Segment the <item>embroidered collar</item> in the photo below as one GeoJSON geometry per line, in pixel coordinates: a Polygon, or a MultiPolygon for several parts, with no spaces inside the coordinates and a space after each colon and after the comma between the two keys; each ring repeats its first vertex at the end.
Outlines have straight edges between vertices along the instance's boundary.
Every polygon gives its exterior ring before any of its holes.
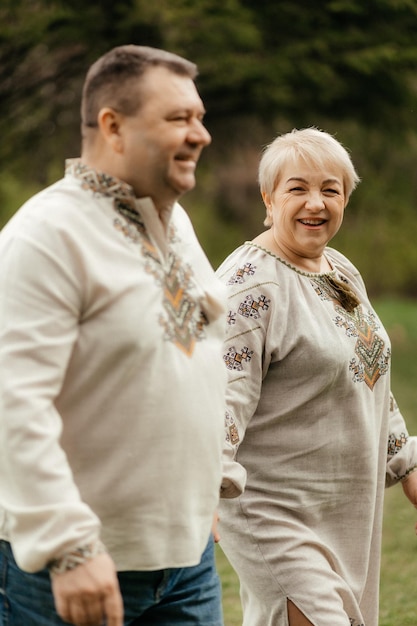
{"type": "Polygon", "coordinates": [[[99,193],[127,203],[134,209],[135,203],[136,197],[132,187],[127,183],[117,178],[103,172],[96,171],[83,163],[78,159],[68,159],[65,163],[65,174],[69,174],[82,181],[82,185],[84,189],[90,189],[95,193],[99,193]]]}

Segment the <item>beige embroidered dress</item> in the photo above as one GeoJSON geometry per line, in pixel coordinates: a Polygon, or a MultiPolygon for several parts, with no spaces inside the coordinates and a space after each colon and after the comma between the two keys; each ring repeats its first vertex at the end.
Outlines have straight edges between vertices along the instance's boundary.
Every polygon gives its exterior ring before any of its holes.
{"type": "Polygon", "coordinates": [[[223,493],[220,509],[221,545],[240,577],[245,626],[287,626],[287,598],[297,605],[314,626],[378,626],[378,598],[381,525],[384,487],[400,480],[417,466],[416,439],[409,437],[402,417],[390,392],[390,346],[388,337],[369,301],[360,274],[344,256],[329,247],[325,253],[333,269],[328,275],[303,273],[252,243],[244,244],[226,259],[217,272],[228,288],[228,333],[223,357],[229,376],[227,396],[226,433],[223,493]],[[361,302],[350,314],[341,306],[328,278],[332,276],[352,286],[361,302]]]}

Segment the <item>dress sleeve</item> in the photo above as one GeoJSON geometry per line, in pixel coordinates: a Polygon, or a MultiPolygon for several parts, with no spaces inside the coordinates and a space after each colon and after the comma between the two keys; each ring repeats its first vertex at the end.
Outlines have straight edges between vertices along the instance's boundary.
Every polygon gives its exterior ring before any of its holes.
{"type": "Polygon", "coordinates": [[[268,368],[270,359],[265,349],[269,318],[270,298],[267,291],[257,283],[250,281],[246,284],[242,284],[246,274],[250,274],[250,263],[243,263],[224,273],[223,278],[227,284],[228,294],[228,311],[223,358],[228,372],[228,382],[226,394],[225,438],[223,453],[223,478],[221,492],[221,498],[231,498],[239,496],[244,490],[246,482],[246,469],[238,462],[238,450],[245,436],[246,429],[255,412],[259,401],[263,377],[268,368]]]}
{"type": "Polygon", "coordinates": [[[404,479],[412,472],[417,470],[417,437],[413,437],[409,436],[405,422],[393,395],[391,393],[390,406],[389,433],[387,455],[386,484],[387,487],[391,486],[404,479]]]}
{"type": "Polygon", "coordinates": [[[80,291],[76,277],[61,243],[51,234],[51,243],[46,236],[36,239],[15,236],[3,238],[0,275],[0,503],[6,512],[6,528],[19,566],[24,570],[31,572],[41,569],[52,559],[78,546],[97,540],[100,526],[99,520],[87,505],[82,502],[64,451],[60,445],[62,422],[54,402],[60,392],[74,343],[78,335],[80,308],[80,291]]]}

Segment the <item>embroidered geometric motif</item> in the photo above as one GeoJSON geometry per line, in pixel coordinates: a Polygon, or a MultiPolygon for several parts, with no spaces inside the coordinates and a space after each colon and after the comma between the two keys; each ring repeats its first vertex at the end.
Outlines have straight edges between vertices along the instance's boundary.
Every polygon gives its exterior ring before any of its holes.
{"type": "Polygon", "coordinates": [[[191,281],[192,273],[191,268],[182,265],[180,260],[170,252],[168,268],[164,276],[164,297],[163,301],[167,317],[160,316],[160,323],[165,327],[165,338],[171,341],[184,352],[187,356],[191,356],[197,340],[201,340],[204,336],[204,326],[209,323],[203,311],[197,311],[197,303],[190,298],[187,290],[191,281]]]}
{"type": "Polygon", "coordinates": [[[352,358],[349,365],[349,369],[353,374],[353,382],[364,382],[372,390],[380,377],[388,372],[391,353],[388,348],[384,354],[385,342],[376,332],[380,327],[375,315],[371,312],[366,314],[361,303],[350,312],[346,311],[335,297],[332,288],[325,280],[319,280],[319,278],[312,280],[312,285],[321,299],[332,301],[337,314],[334,320],[337,327],[344,328],[348,337],[357,338],[354,350],[357,358],[352,358]]]}
{"type": "MultiPolygon", "coordinates": [[[[118,214],[125,219],[121,220],[118,216],[114,220],[114,227],[131,241],[138,244],[145,259],[145,270],[154,277],[163,290],[163,303],[165,314],[161,314],[159,320],[165,331],[164,338],[172,342],[188,356],[192,354],[196,342],[205,337],[204,327],[209,323],[203,311],[199,309],[198,302],[191,296],[191,289],[193,282],[193,270],[187,265],[183,265],[171,247],[168,253],[167,262],[163,264],[157,250],[148,234],[146,227],[136,207],[136,199],[131,186],[110,176],[92,170],[78,161],[74,160],[68,162],[66,170],[81,180],[83,188],[90,190],[94,193],[113,197],[113,205],[118,214]]],[[[171,245],[176,239],[176,231],[171,224],[168,236],[171,245]]]]}
{"type": "Polygon", "coordinates": [[[393,434],[390,434],[388,440],[388,456],[393,456],[398,453],[407,442],[408,440],[408,435],[404,432],[397,436],[393,434]]]}
{"type": "MultiPolygon", "coordinates": [[[[171,341],[188,356],[192,355],[196,342],[204,338],[204,326],[209,323],[203,311],[197,309],[197,302],[190,297],[189,289],[192,283],[193,272],[190,267],[181,263],[172,250],[169,250],[166,266],[162,267],[158,252],[149,237],[145,227],[136,209],[132,212],[127,205],[116,200],[115,207],[118,212],[133,222],[140,236],[140,244],[143,256],[147,259],[146,268],[148,272],[152,274],[163,288],[163,303],[166,315],[160,315],[159,322],[165,329],[165,339],[171,341]]],[[[131,232],[126,233],[131,239],[131,232]]]]}
{"type": "Polygon", "coordinates": [[[236,351],[235,347],[233,345],[223,357],[224,360],[228,369],[232,370],[243,371],[243,362],[250,362],[253,352],[248,349],[248,347],[244,347],[240,353],[236,351]]]}
{"type": "Polygon", "coordinates": [[[227,324],[230,325],[234,325],[236,322],[236,313],[230,310],[227,316],[227,324]]]}
{"type": "Polygon", "coordinates": [[[367,385],[372,390],[380,377],[389,371],[389,362],[391,354],[389,348],[384,355],[385,341],[375,332],[379,326],[376,322],[374,315],[365,315],[361,305],[358,305],[352,313],[347,313],[354,321],[357,332],[357,341],[354,349],[359,361],[353,358],[350,364],[350,369],[354,374],[354,379],[358,381],[358,373],[360,370],[360,377],[367,385]]]}
{"type": "MultiPolygon", "coordinates": [[[[159,256],[155,247],[152,243],[147,232],[146,227],[138,212],[135,207],[131,207],[128,202],[115,198],[114,202],[114,206],[117,212],[126,218],[129,226],[133,225],[141,238],[141,246],[144,256],[152,259],[156,263],[160,264],[159,256]]],[[[127,236],[132,239],[130,231],[127,236]]],[[[125,231],[119,227],[120,230],[125,231]]],[[[139,240],[133,240],[137,242],[139,240]]]]}
{"type": "Polygon", "coordinates": [[[255,274],[256,267],[249,263],[247,263],[241,268],[237,269],[229,280],[227,284],[229,285],[238,284],[243,284],[246,278],[255,274]]]}
{"type": "Polygon", "coordinates": [[[240,440],[237,427],[233,417],[227,410],[225,416],[226,437],[226,441],[232,445],[237,445],[240,440]]]}
{"type": "Polygon", "coordinates": [[[238,313],[244,317],[249,318],[258,319],[260,316],[260,310],[268,310],[270,301],[270,300],[265,298],[267,296],[261,295],[256,302],[251,295],[248,295],[243,303],[240,304],[238,311],[238,313]]]}

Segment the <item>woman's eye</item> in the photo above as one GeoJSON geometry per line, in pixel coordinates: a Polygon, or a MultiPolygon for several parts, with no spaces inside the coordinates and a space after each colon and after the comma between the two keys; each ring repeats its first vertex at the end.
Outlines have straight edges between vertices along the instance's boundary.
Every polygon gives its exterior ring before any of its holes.
{"type": "Polygon", "coordinates": [[[326,193],[330,195],[338,195],[339,193],[340,192],[336,189],[329,188],[324,190],[324,193],[326,193]]]}
{"type": "Polygon", "coordinates": [[[301,187],[292,187],[291,189],[290,187],[290,192],[300,192],[305,190],[301,187]]]}

